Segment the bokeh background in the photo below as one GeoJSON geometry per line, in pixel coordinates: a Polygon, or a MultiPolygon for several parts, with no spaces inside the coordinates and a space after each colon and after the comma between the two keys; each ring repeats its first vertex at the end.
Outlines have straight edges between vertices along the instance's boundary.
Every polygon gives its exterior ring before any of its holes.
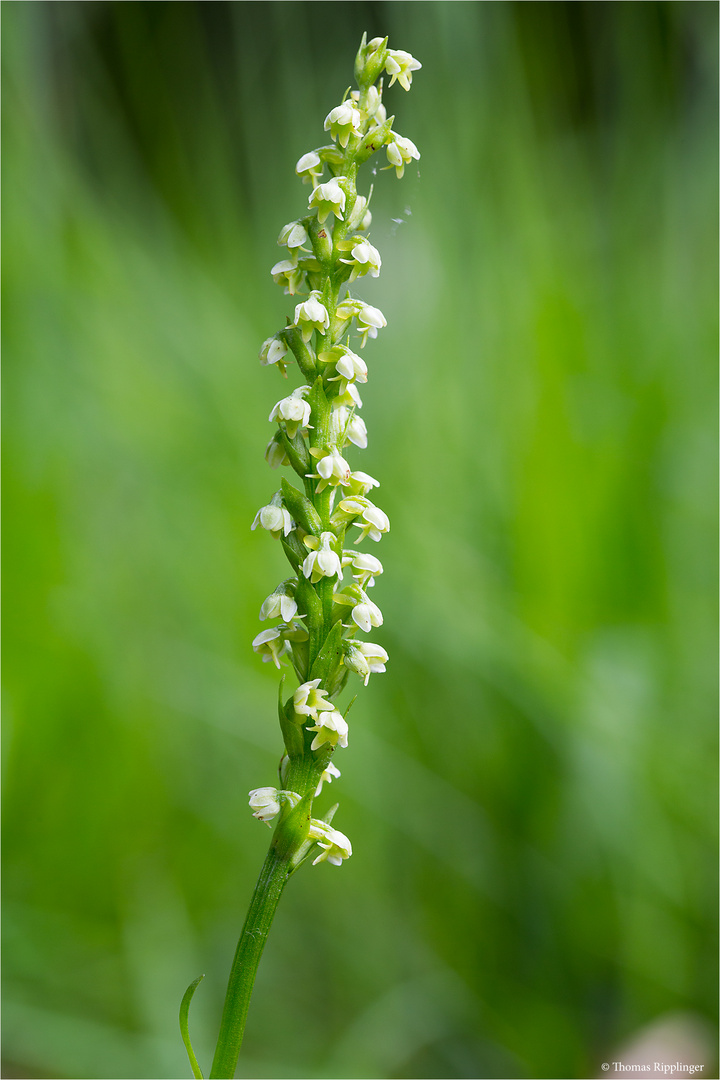
{"type": "Polygon", "coordinates": [[[280,547],[249,525],[279,481],[263,461],[270,409],[288,385],[256,361],[259,347],[292,308],[270,278],[279,227],[303,212],[308,192],[293,175],[298,156],[325,141],[321,122],[347,86],[363,29],[422,60],[410,94],[387,92],[398,130],[418,143],[423,159],[399,183],[389,171],[375,175],[373,241],[383,253],[383,274],[357,291],[384,310],[390,325],[367,350],[369,449],[352,460],[382,481],[379,500],[393,524],[379,551],[387,570],[373,594],[384,610],[389,669],[360,694],[334,795],[356,854],[344,867],[303,870],[286,891],[256,984],[239,1075],[260,1078],[590,1077],[646,1030],[681,1031],[700,1055],[715,1011],[715,470],[717,11],[716,3],[74,2],[4,3],[5,543],[5,1077],[169,1078],[190,1075],[176,1024],[184,987],[205,971],[190,1017],[196,1051],[208,1067],[235,939],[270,835],[247,811],[247,789],[273,783],[281,745],[275,717],[276,673],[250,651],[260,604],[286,571],[280,547]]]}

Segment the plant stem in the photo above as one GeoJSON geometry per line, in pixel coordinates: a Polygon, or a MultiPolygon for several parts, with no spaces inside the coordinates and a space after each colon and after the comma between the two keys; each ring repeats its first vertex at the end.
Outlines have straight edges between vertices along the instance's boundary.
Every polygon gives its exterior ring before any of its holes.
{"type": "Polygon", "coordinates": [[[211,1079],[232,1080],[235,1073],[256,972],[279,900],[289,876],[289,852],[280,853],[273,842],[264,863],[251,902],[233,961],[223,1010],[218,1040],[210,1074],[211,1079]]]}
{"type": "Polygon", "coordinates": [[[306,844],[310,815],[306,799],[316,788],[326,760],[317,761],[310,755],[304,755],[290,762],[287,779],[292,789],[303,796],[302,804],[281,817],[257,882],[232,964],[223,1010],[218,1040],[209,1080],[232,1080],[236,1069],[256,973],[280,897],[289,878],[296,868],[298,854],[306,844]]]}

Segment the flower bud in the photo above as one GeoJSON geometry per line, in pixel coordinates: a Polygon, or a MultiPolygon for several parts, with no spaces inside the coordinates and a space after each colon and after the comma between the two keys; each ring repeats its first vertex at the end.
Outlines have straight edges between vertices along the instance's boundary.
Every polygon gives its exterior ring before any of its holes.
{"type": "Polygon", "coordinates": [[[382,72],[387,58],[387,38],[374,38],[368,43],[364,33],[355,62],[355,77],[359,86],[365,88],[370,87],[378,78],[382,72]]]}
{"type": "Polygon", "coordinates": [[[351,645],[348,649],[343,658],[344,665],[361,676],[366,683],[370,673],[370,667],[366,658],[357,646],[351,645]]]}
{"type": "Polygon", "coordinates": [[[265,453],[265,459],[273,469],[290,464],[285,447],[283,443],[282,432],[277,432],[267,445],[265,453]]]}

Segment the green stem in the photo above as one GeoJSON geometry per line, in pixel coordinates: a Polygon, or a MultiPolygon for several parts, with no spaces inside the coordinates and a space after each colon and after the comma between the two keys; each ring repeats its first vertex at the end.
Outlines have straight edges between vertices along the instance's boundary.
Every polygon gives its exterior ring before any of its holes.
{"type": "Polygon", "coordinates": [[[296,865],[298,853],[306,844],[310,815],[308,795],[314,793],[327,760],[308,753],[290,762],[287,779],[288,787],[302,796],[304,801],[295,809],[282,814],[255,888],[231,968],[214,1059],[211,1067],[210,1080],[230,1080],[235,1074],[256,973],[282,892],[296,865]]]}
{"type": "Polygon", "coordinates": [[[287,852],[280,854],[274,844],[269,850],[256,885],[232,965],[222,1016],[218,1040],[210,1074],[211,1079],[231,1080],[234,1076],[244,1032],[246,1019],[257,969],[280,897],[288,878],[289,856],[287,852]]]}

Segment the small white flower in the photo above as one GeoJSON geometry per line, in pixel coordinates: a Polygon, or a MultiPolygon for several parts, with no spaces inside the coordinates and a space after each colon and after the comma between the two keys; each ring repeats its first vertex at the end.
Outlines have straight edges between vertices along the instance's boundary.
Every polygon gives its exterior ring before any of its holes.
{"type": "Polygon", "coordinates": [[[341,395],[346,392],[348,383],[357,381],[367,383],[367,366],[363,359],[344,345],[335,345],[331,349],[322,351],[317,358],[323,363],[334,363],[337,375],[329,381],[341,381],[341,395]]]}
{"type": "Polygon", "coordinates": [[[362,408],[362,400],[358,391],[355,383],[344,382],[344,385],[335,400],[335,404],[349,408],[362,408]]]}
{"type": "Polygon", "coordinates": [[[386,670],[385,664],[389,661],[388,654],[382,647],[371,642],[356,642],[350,646],[343,659],[345,666],[361,675],[367,687],[370,673],[380,673],[386,670]]]}
{"type": "Polygon", "coordinates": [[[363,552],[343,551],[342,567],[351,566],[354,580],[362,587],[372,587],[375,583],[375,577],[383,574],[383,566],[379,559],[369,553],[363,552]]]}
{"type": "Polygon", "coordinates": [[[334,778],[339,778],[341,774],[340,770],[336,768],[332,762],[329,762],[322,774],[315,793],[315,797],[319,796],[321,792],[324,783],[331,783],[334,778]]]}
{"type": "Polygon", "coordinates": [[[281,665],[280,658],[291,651],[289,641],[299,642],[307,641],[309,636],[308,632],[304,626],[296,621],[290,624],[282,623],[275,627],[263,631],[255,637],[252,643],[253,650],[261,655],[263,662],[272,662],[279,669],[281,665]]]}
{"type": "Polygon", "coordinates": [[[368,371],[367,366],[363,359],[358,355],[345,347],[343,354],[340,356],[336,363],[336,372],[348,383],[355,382],[366,383],[368,371]]]}
{"type": "Polygon", "coordinates": [[[280,811],[283,802],[287,802],[293,807],[297,805],[301,797],[296,793],[277,789],[273,787],[263,787],[249,791],[249,805],[253,811],[253,817],[268,824],[280,811]]]}
{"type": "Polygon", "coordinates": [[[347,147],[350,136],[360,130],[362,122],[362,114],[352,101],[346,101],[331,110],[324,121],[324,130],[329,130],[332,138],[337,141],[343,148],[347,147]]]}
{"type": "Polygon", "coordinates": [[[309,716],[316,720],[319,709],[328,709],[333,707],[326,699],[327,691],[318,689],[321,681],[319,678],[300,685],[295,691],[293,697],[294,710],[299,715],[309,716]]]}
{"type": "Polygon", "coordinates": [[[294,528],[295,524],[290,514],[284,507],[268,504],[258,511],[250,529],[255,530],[258,525],[270,532],[274,539],[278,539],[282,535],[287,536],[294,528]]]}
{"type": "Polygon", "coordinates": [[[379,486],[379,482],[368,474],[360,470],[352,472],[348,482],[345,486],[349,495],[355,495],[366,496],[371,489],[379,486]]]}
{"type": "Polygon", "coordinates": [[[359,628],[365,632],[370,632],[371,628],[380,626],[383,622],[383,618],[382,613],[378,606],[365,597],[364,601],[355,605],[352,610],[351,615],[353,621],[359,628]]]}
{"type": "Polygon", "coordinates": [[[349,230],[361,229],[366,231],[369,227],[372,221],[372,215],[367,207],[368,205],[368,199],[362,195],[358,195],[347,223],[349,230]]]}
{"type": "Polygon", "coordinates": [[[316,448],[310,448],[310,454],[318,459],[316,467],[317,472],[312,474],[305,474],[310,478],[319,478],[320,482],[315,490],[320,493],[328,486],[336,487],[345,484],[349,479],[351,471],[349,465],[335,446],[330,449],[323,451],[316,448]]]}
{"type": "Polygon", "coordinates": [[[349,520],[359,516],[362,520],[352,522],[363,530],[360,536],[354,544],[359,544],[366,536],[375,541],[379,541],[382,534],[387,533],[390,528],[389,520],[386,514],[365,497],[357,496],[352,496],[341,501],[336,513],[341,520],[349,520]]]}
{"type": "Polygon", "coordinates": [[[325,183],[317,185],[308,199],[308,207],[312,209],[318,207],[318,220],[322,225],[330,214],[342,221],[346,203],[346,195],[339,182],[346,179],[342,176],[330,179],[325,183]]]}
{"type": "Polygon", "coordinates": [[[345,445],[349,442],[363,449],[367,448],[368,440],[367,427],[362,419],[344,406],[340,406],[333,410],[333,422],[335,429],[345,445]]]}
{"type": "MultiPolygon", "coordinates": [[[[365,113],[370,119],[375,115],[380,107],[381,103],[380,93],[378,89],[375,85],[371,85],[368,89],[366,97],[365,113]]],[[[350,95],[354,102],[359,103],[360,91],[354,90],[350,95]]]]}
{"type": "Polygon", "coordinates": [[[294,585],[287,583],[283,583],[263,602],[259,616],[260,622],[268,619],[281,618],[284,622],[289,623],[297,613],[297,604],[294,598],[294,585]]]}
{"type": "Polygon", "coordinates": [[[385,665],[388,661],[389,657],[385,649],[378,645],[370,642],[359,642],[357,646],[369,664],[371,673],[381,672],[385,672],[385,665]]]}
{"type": "Polygon", "coordinates": [[[277,402],[270,413],[269,420],[285,420],[287,434],[290,439],[294,438],[299,428],[306,428],[309,424],[311,413],[311,408],[308,402],[304,399],[304,395],[310,390],[310,386],[301,386],[293,391],[291,395],[277,402]]]}
{"type": "Polygon", "coordinates": [[[305,577],[310,579],[313,584],[317,583],[321,577],[342,577],[342,568],[340,558],[332,548],[338,539],[330,532],[323,532],[319,538],[307,535],[304,539],[305,546],[311,549],[303,563],[302,570],[305,577]]]}
{"type": "Polygon", "coordinates": [[[295,317],[293,325],[299,328],[304,342],[309,342],[314,330],[324,333],[328,329],[330,320],[328,311],[320,299],[320,293],[315,290],[309,294],[308,299],[295,307],[295,317]]]}
{"type": "Polygon", "coordinates": [[[283,358],[287,354],[288,350],[287,346],[284,341],[275,336],[264,340],[259,356],[260,361],[263,366],[269,366],[277,363],[280,370],[285,374],[286,372],[286,366],[283,362],[283,358]]]}
{"type": "Polygon", "coordinates": [[[365,632],[369,632],[371,628],[382,625],[383,621],[382,613],[377,605],[372,602],[359,584],[355,583],[346,588],[341,592],[334,593],[333,600],[339,604],[348,605],[352,608],[351,617],[356,626],[365,632]]]}
{"type": "Polygon", "coordinates": [[[372,541],[379,542],[383,534],[389,532],[390,526],[389,520],[385,512],[376,506],[371,506],[364,509],[362,516],[362,522],[354,522],[361,528],[361,532],[355,543],[357,546],[367,535],[372,541]]]}
{"type": "Polygon", "coordinates": [[[349,522],[352,518],[361,514],[366,507],[373,505],[369,499],[361,496],[347,496],[341,501],[334,517],[338,519],[338,522],[349,522]]]}
{"type": "Polygon", "coordinates": [[[253,650],[261,655],[263,662],[272,662],[279,670],[281,657],[290,651],[289,642],[282,637],[282,628],[278,627],[265,630],[256,636],[252,643],[253,650]]]}
{"type": "Polygon", "coordinates": [[[315,750],[326,744],[335,745],[346,748],[348,744],[348,733],[349,729],[347,723],[339,711],[332,707],[331,711],[319,712],[316,725],[307,727],[307,731],[313,731],[317,733],[311,745],[311,750],[315,750]]]}
{"type": "Polygon", "coordinates": [[[278,237],[277,243],[281,246],[286,246],[291,253],[297,260],[297,249],[299,249],[308,243],[308,235],[306,230],[300,221],[294,221],[289,223],[283,227],[278,237]]]}
{"type": "Polygon", "coordinates": [[[323,822],[311,818],[311,827],[308,835],[317,842],[319,847],[323,849],[321,854],[313,861],[313,865],[326,860],[333,865],[341,865],[342,861],[352,856],[352,846],[350,840],[342,833],[323,822]]]}
{"type": "Polygon", "coordinates": [[[336,310],[337,317],[343,320],[349,320],[358,314],[363,305],[363,301],[347,295],[338,304],[336,310]]]}
{"type": "Polygon", "coordinates": [[[364,239],[354,245],[351,250],[352,259],[341,259],[340,261],[352,266],[351,283],[358,277],[369,273],[373,277],[378,277],[382,263],[380,253],[368,240],[364,239]]]}
{"type": "Polygon", "coordinates": [[[389,87],[397,80],[404,89],[408,91],[412,82],[412,73],[421,69],[422,65],[410,53],[400,50],[388,50],[385,65],[386,72],[392,76],[389,87]]]}
{"type": "Polygon", "coordinates": [[[298,267],[294,260],[281,260],[272,267],[270,272],[275,283],[284,285],[286,294],[290,295],[294,295],[303,288],[305,277],[305,271],[298,267]]]}
{"type": "Polygon", "coordinates": [[[299,159],[296,165],[295,171],[302,179],[304,183],[312,182],[314,187],[318,178],[323,172],[324,166],[320,157],[316,150],[305,154],[299,159]]]}
{"type": "Polygon", "coordinates": [[[249,791],[249,805],[253,812],[253,817],[263,821],[268,822],[280,812],[280,802],[278,799],[278,789],[271,787],[263,787],[249,791]]]}
{"type": "Polygon", "coordinates": [[[368,336],[373,339],[377,337],[378,328],[387,327],[387,322],[382,312],[377,308],[360,301],[360,309],[357,314],[357,326],[362,338],[361,343],[361,347],[365,346],[368,336]]]}
{"type": "Polygon", "coordinates": [[[394,141],[389,144],[386,151],[388,160],[391,166],[395,166],[397,178],[403,178],[405,164],[409,164],[412,159],[419,160],[420,154],[416,146],[409,138],[405,138],[395,134],[394,141]]]}

